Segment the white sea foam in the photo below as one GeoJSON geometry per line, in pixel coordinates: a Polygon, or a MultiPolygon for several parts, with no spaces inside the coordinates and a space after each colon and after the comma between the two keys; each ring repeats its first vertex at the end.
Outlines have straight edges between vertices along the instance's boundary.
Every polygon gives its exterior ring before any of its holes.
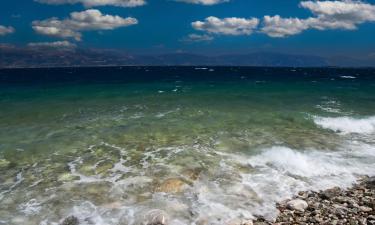
{"type": "MultiPolygon", "coordinates": [[[[227,224],[234,219],[251,219],[255,215],[262,215],[270,219],[275,218],[277,211],[275,207],[275,203],[291,196],[301,190],[318,190],[337,186],[346,187],[355,182],[359,174],[375,175],[375,146],[362,142],[360,137],[355,140],[349,139],[334,151],[325,151],[313,149],[293,149],[283,146],[276,146],[257,150],[250,155],[234,151],[226,151],[198,144],[191,146],[166,147],[144,152],[139,167],[127,167],[125,163],[127,159],[127,152],[124,148],[104,142],[100,144],[118,150],[121,154],[121,159],[110,171],[110,175],[106,177],[96,176],[84,176],[77,171],[83,159],[77,158],[68,164],[73,175],[80,176],[81,180],[65,185],[73,185],[94,182],[105,182],[111,184],[109,199],[116,199],[106,204],[90,202],[82,199],[67,207],[63,217],[74,215],[80,220],[81,224],[114,225],[125,221],[129,224],[140,224],[141,216],[153,209],[165,210],[170,218],[170,224],[197,224],[205,221],[211,225],[227,224]],[[210,158],[206,161],[208,170],[201,173],[198,179],[193,183],[188,185],[183,193],[154,193],[148,188],[168,177],[178,176],[180,169],[184,169],[185,165],[181,164],[188,151],[210,158]],[[164,177],[154,177],[144,171],[148,170],[163,171],[169,174],[164,177]],[[132,174],[124,178],[119,179],[111,174],[123,174],[128,172],[132,174]],[[143,200],[139,201],[136,196],[142,196],[143,200]],[[175,159],[179,162],[175,165],[175,159]]],[[[28,205],[38,207],[38,203],[28,205]]],[[[30,214],[39,212],[30,210],[30,214]]],[[[92,149],[97,145],[88,147],[92,149]]],[[[56,219],[50,218],[57,223],[56,219]]],[[[189,160],[188,165],[192,166],[189,160]]]]}
{"type": "Polygon", "coordinates": [[[301,151],[294,150],[286,147],[274,147],[265,150],[260,154],[248,159],[248,163],[257,169],[256,174],[243,174],[243,181],[252,187],[262,200],[263,204],[255,208],[253,213],[261,214],[269,218],[276,217],[276,210],[273,206],[275,202],[280,201],[292,195],[301,190],[320,190],[336,186],[347,187],[356,181],[358,174],[375,175],[375,166],[373,163],[375,159],[375,149],[371,146],[363,144],[355,146],[349,146],[349,150],[345,150],[333,152],[328,152],[315,150],[301,151]],[[366,160],[357,156],[362,156],[366,154],[366,160]]]}
{"type": "Polygon", "coordinates": [[[164,112],[157,113],[155,116],[157,118],[161,118],[166,116],[170,114],[176,113],[176,112],[180,111],[180,108],[178,108],[176,109],[164,112]]]}
{"type": "Polygon", "coordinates": [[[335,100],[328,100],[324,101],[320,104],[315,107],[323,111],[333,113],[339,113],[341,112],[340,107],[341,106],[340,102],[339,102],[335,100]]]}
{"type": "Polygon", "coordinates": [[[321,109],[323,111],[333,113],[340,113],[341,111],[340,109],[327,106],[323,105],[317,105],[316,108],[321,109]]]}
{"type": "Polygon", "coordinates": [[[356,79],[356,77],[352,76],[340,76],[341,78],[346,79],[356,79]]]}
{"type": "Polygon", "coordinates": [[[0,192],[0,200],[2,200],[6,194],[10,192],[14,189],[20,184],[21,184],[24,179],[22,175],[22,172],[19,172],[16,176],[16,182],[11,186],[7,190],[0,192]]]}
{"type": "Polygon", "coordinates": [[[133,115],[128,118],[132,119],[138,119],[144,117],[144,114],[140,112],[138,112],[133,115]]]}
{"type": "MultiPolygon", "coordinates": [[[[335,151],[323,151],[311,149],[307,150],[299,150],[278,146],[259,150],[257,154],[249,156],[238,153],[224,153],[217,150],[217,155],[221,160],[211,174],[202,174],[198,180],[186,189],[184,195],[174,195],[159,193],[147,193],[153,197],[144,202],[137,202],[134,196],[130,194],[123,204],[119,202],[120,207],[110,208],[88,202],[79,202],[67,214],[77,216],[85,225],[87,221],[93,224],[117,224],[122,221],[126,221],[130,224],[138,224],[140,220],[139,215],[143,215],[155,207],[166,211],[170,217],[171,224],[195,224],[204,221],[214,225],[222,224],[235,219],[251,219],[255,215],[262,215],[270,219],[275,218],[277,211],[274,203],[289,197],[301,190],[318,190],[337,186],[346,187],[355,182],[358,174],[375,175],[375,146],[358,142],[348,142],[342,149],[335,151]],[[249,170],[239,171],[235,165],[247,166],[249,170]]],[[[152,185],[153,178],[140,175],[114,181],[111,190],[111,195],[120,196],[126,193],[133,193],[152,185]]],[[[180,150],[170,148],[154,150],[148,157],[157,157],[160,152],[170,152],[174,155],[179,154],[180,150]]],[[[172,158],[171,154],[165,158],[172,158]]],[[[78,159],[75,163],[79,163],[78,159]]]]}
{"type": "Polygon", "coordinates": [[[348,143],[347,148],[339,151],[297,150],[286,147],[277,146],[261,150],[258,154],[249,157],[242,154],[217,152],[222,158],[219,168],[213,176],[218,178],[208,178],[199,180],[194,186],[193,192],[198,199],[191,204],[196,215],[196,220],[208,218],[211,224],[217,224],[213,221],[227,221],[236,218],[250,219],[254,215],[262,215],[269,219],[275,218],[277,211],[274,206],[276,202],[283,200],[302,190],[320,190],[336,186],[347,187],[357,180],[359,174],[375,175],[375,169],[375,148],[370,145],[359,143],[352,145],[348,143]],[[236,168],[235,164],[249,167],[249,171],[239,172],[236,168]]]}
{"type": "Polygon", "coordinates": [[[321,127],[325,129],[329,129],[343,134],[357,133],[358,134],[370,134],[375,132],[375,116],[371,116],[373,117],[360,118],[346,117],[316,117],[314,118],[314,122],[321,127]]]}
{"type": "Polygon", "coordinates": [[[42,209],[41,203],[34,199],[29,200],[29,201],[19,205],[18,209],[23,213],[27,215],[33,215],[38,214],[41,209],[42,209]]]}
{"type": "Polygon", "coordinates": [[[357,158],[353,158],[354,155],[360,155],[365,154],[369,157],[375,158],[375,149],[369,145],[362,144],[354,148],[350,145],[348,150],[335,151],[331,152],[313,150],[303,151],[299,151],[284,147],[273,147],[250,159],[249,163],[254,166],[266,167],[270,169],[278,171],[280,173],[293,177],[311,179],[325,177],[353,175],[363,173],[375,173],[375,165],[369,164],[360,160],[357,158]]]}

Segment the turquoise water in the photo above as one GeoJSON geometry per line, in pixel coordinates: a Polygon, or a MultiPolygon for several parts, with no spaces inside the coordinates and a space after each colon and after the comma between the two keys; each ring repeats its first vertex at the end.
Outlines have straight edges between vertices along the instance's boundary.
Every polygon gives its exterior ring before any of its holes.
{"type": "Polygon", "coordinates": [[[157,209],[165,211],[171,224],[227,224],[235,218],[250,219],[257,214],[273,219],[276,214],[275,203],[301,190],[320,189],[335,186],[348,186],[361,175],[375,175],[375,71],[369,69],[357,70],[333,69],[191,68],[144,68],[131,68],[2,70],[0,76],[0,224],[57,224],[68,215],[76,215],[82,224],[141,224],[148,212],[157,209]]]}

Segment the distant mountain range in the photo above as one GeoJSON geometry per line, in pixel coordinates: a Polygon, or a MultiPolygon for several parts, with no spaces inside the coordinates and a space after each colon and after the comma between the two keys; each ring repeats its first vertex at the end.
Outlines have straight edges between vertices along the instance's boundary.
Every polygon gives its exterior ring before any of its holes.
{"type": "Polygon", "coordinates": [[[206,56],[197,54],[179,53],[155,55],[133,55],[114,50],[92,49],[57,49],[35,48],[20,48],[12,46],[0,46],[0,68],[37,67],[56,67],[91,66],[122,66],[133,65],[156,66],[197,66],[201,65],[210,66],[258,66],[281,67],[375,67],[375,57],[368,57],[365,59],[359,59],[339,56],[326,58],[317,56],[285,54],[266,52],[260,52],[245,54],[237,54],[214,56],[206,56]]]}

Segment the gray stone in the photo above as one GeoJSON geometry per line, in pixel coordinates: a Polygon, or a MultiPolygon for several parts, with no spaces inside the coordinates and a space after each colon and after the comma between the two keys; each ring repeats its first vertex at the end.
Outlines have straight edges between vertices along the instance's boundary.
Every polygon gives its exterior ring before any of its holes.
{"type": "Polygon", "coordinates": [[[340,195],[341,191],[341,189],[337,187],[336,187],[334,188],[333,188],[323,191],[320,193],[319,192],[319,196],[323,199],[327,200],[332,199],[332,198],[337,196],[340,195]]]}
{"type": "Polygon", "coordinates": [[[373,177],[371,177],[367,179],[366,183],[366,187],[371,189],[375,189],[375,176],[373,177]]]}
{"type": "Polygon", "coordinates": [[[73,216],[68,216],[70,217],[65,218],[63,221],[60,225],[79,225],[79,221],[77,217],[73,216]]]}

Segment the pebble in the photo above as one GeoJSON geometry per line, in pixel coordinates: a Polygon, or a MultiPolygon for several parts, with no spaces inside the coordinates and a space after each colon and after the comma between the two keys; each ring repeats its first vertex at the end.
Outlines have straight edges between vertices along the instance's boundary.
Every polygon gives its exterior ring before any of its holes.
{"type": "Polygon", "coordinates": [[[165,180],[161,185],[156,188],[157,193],[158,192],[173,193],[178,193],[182,192],[187,185],[182,179],[178,178],[172,178],[165,180]]]}
{"type": "Polygon", "coordinates": [[[63,221],[60,225],[79,225],[79,221],[77,217],[73,216],[68,216],[70,217],[65,218],[63,221]]]}
{"type": "Polygon", "coordinates": [[[144,217],[144,219],[142,225],[167,225],[169,220],[168,216],[163,210],[156,209],[149,211],[144,217]]]}
{"type": "Polygon", "coordinates": [[[305,210],[308,206],[307,202],[303,200],[299,199],[296,199],[292,200],[288,202],[287,203],[287,207],[292,210],[296,210],[302,212],[306,211],[305,210]]]}
{"type": "Polygon", "coordinates": [[[291,225],[298,224],[313,225],[318,224],[341,225],[345,224],[350,225],[375,225],[375,177],[367,177],[360,181],[352,187],[347,189],[342,189],[337,187],[319,192],[310,191],[306,192],[300,192],[293,199],[287,200],[277,204],[277,207],[280,212],[275,222],[266,221],[262,218],[253,221],[255,225],[291,225]]]}

